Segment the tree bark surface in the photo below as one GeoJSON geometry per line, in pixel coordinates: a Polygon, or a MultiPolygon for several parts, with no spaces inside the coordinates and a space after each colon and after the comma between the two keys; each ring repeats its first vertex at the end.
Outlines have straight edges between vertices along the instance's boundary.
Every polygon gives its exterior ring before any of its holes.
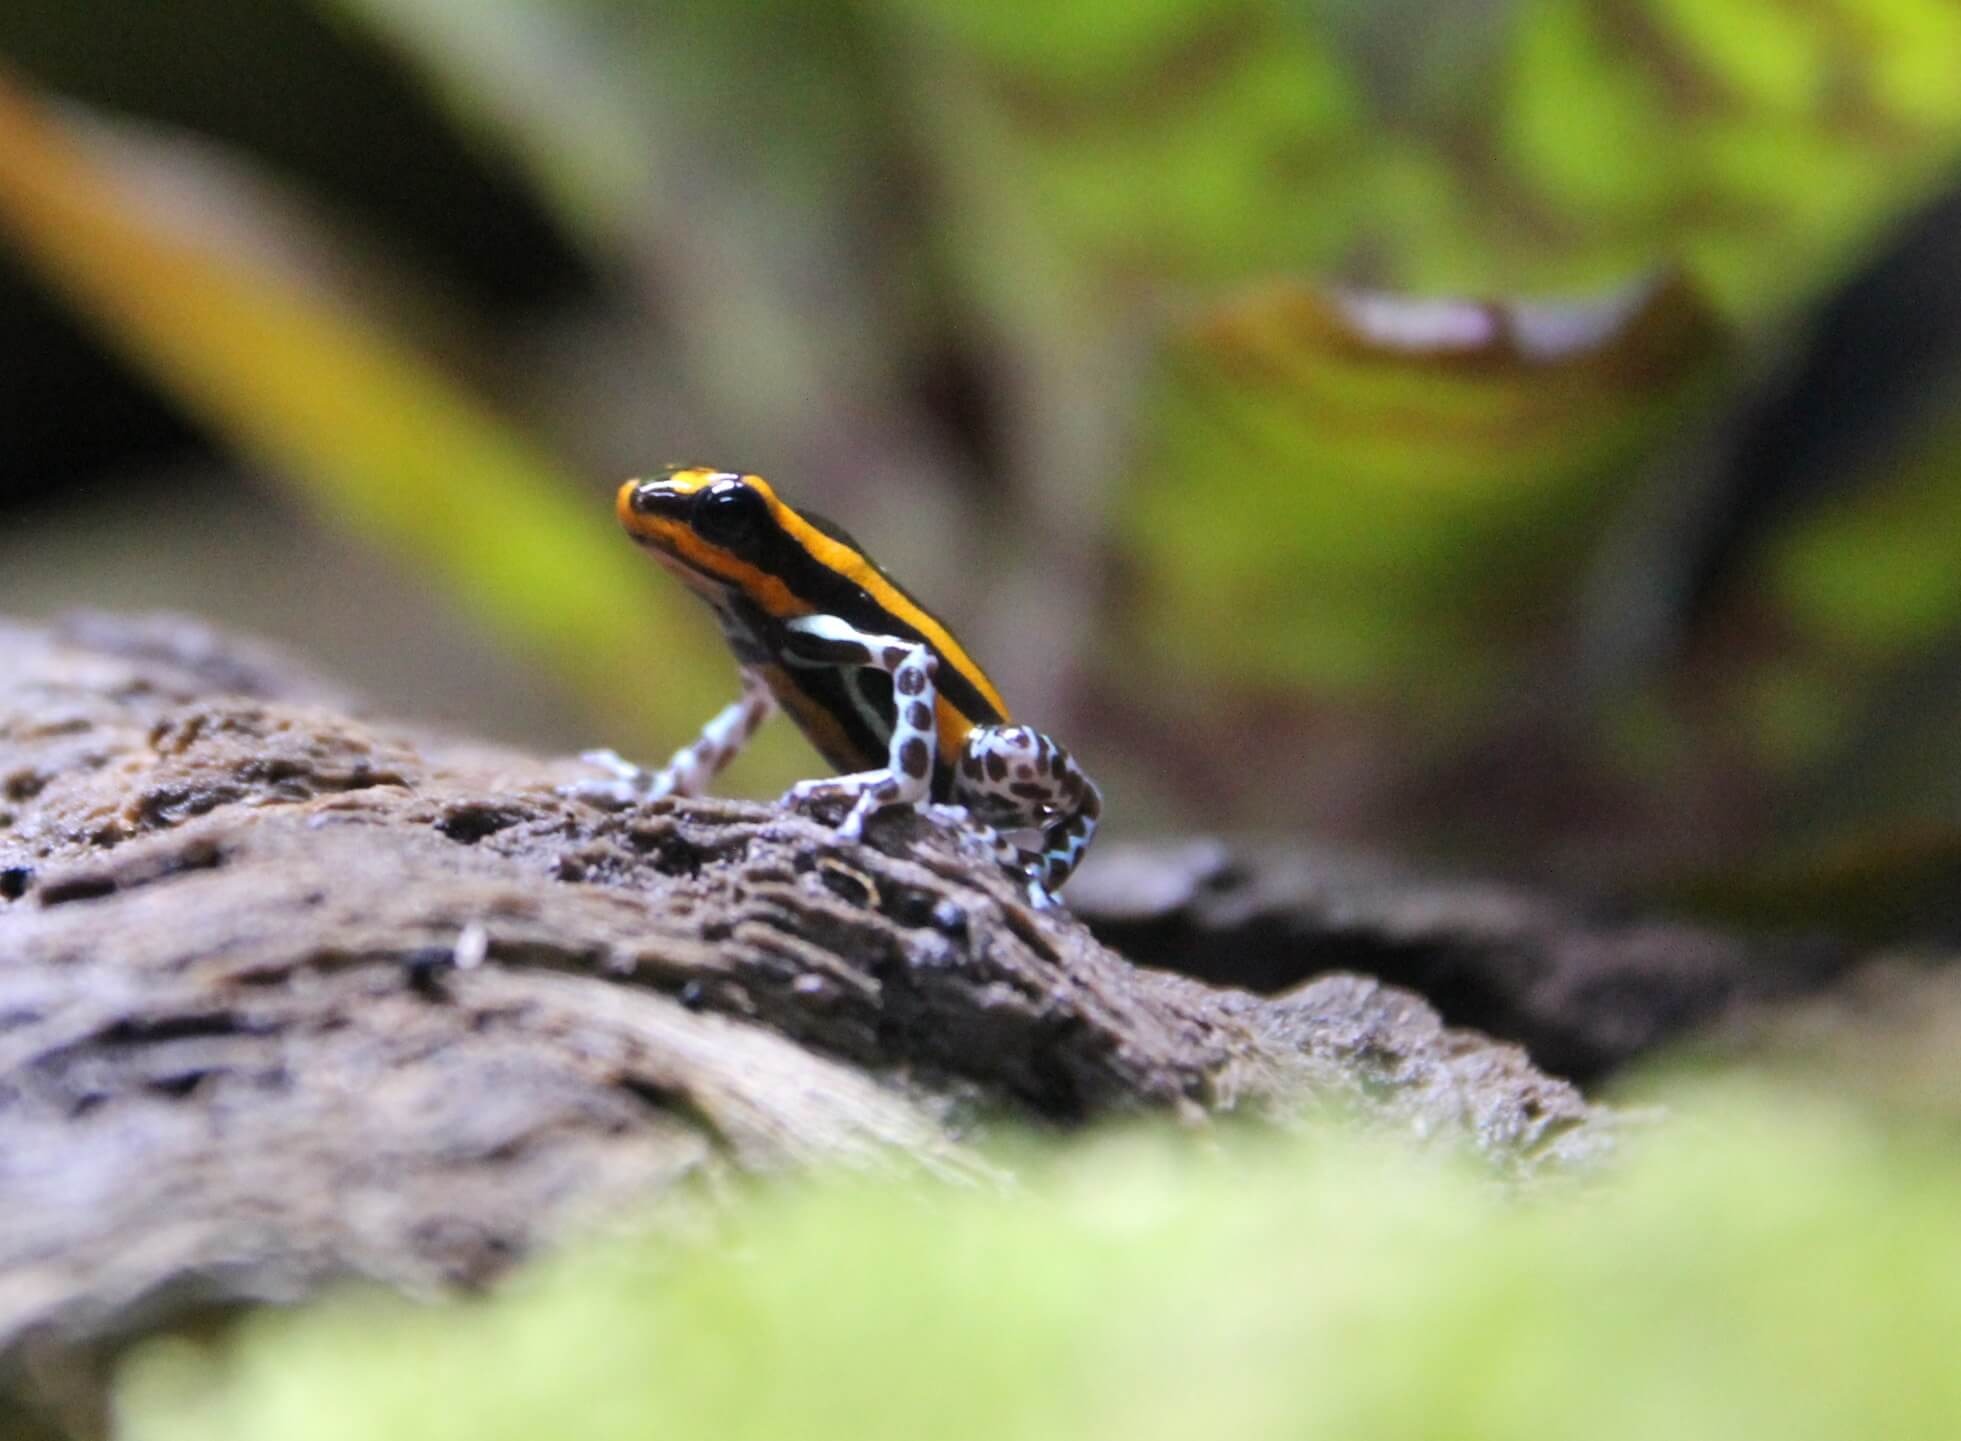
{"type": "Polygon", "coordinates": [[[1328,969],[1352,969],[1418,992],[1453,1023],[1522,1044],[1540,1066],[1588,1085],[1684,1036],[1829,988],[1868,958],[1858,948],[1828,936],[1746,937],[1691,923],[1586,906],[1517,885],[1418,873],[1386,860],[1281,840],[1203,838],[1109,848],[1072,886],[1072,906],[1101,938],[1137,962],[1170,968],[1208,983],[1276,994],[1328,969]]]}
{"type": "Polygon", "coordinates": [[[1512,1174],[1586,1161],[1614,1143],[1615,1121],[1512,1047],[1444,1026],[1421,998],[1340,973],[1265,998],[1130,964],[1065,912],[1034,912],[973,841],[907,812],[875,817],[863,844],[839,841],[830,814],[726,800],[664,801],[610,813],[555,794],[581,767],[372,717],[337,687],[257,645],[184,619],[82,616],[39,627],[0,621],[0,1376],[17,1395],[111,1352],[119,1340],[245,1302],[296,1299],[348,1276],[424,1293],[482,1284],[556,1238],[660,1203],[709,1204],[728,1178],[822,1161],[986,1178],[971,1137],[1002,1117],[1061,1128],[1120,1113],[1303,1115],[1326,1108],[1475,1148],[1512,1174]]]}

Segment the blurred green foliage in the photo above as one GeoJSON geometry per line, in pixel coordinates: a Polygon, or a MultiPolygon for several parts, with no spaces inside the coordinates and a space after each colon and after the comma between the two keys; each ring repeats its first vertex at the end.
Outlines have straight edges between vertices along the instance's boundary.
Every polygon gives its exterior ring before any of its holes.
{"type": "Polygon", "coordinates": [[[969,125],[948,138],[959,162],[1005,176],[999,225],[1040,225],[1080,278],[1228,283],[1268,272],[1341,272],[1405,290],[1495,294],[1596,289],[1664,261],[1682,261],[1732,316],[1756,319],[1782,311],[1829,279],[1874,227],[1932,181],[1961,146],[1961,95],[1951,83],[1961,21],[1938,0],[1680,3],[1541,0],[1489,8],[1481,31],[1451,25],[1447,6],[1303,4],[1274,0],[961,4],[887,0],[892,12],[918,16],[928,39],[916,53],[940,103],[969,125]],[[941,86],[972,108],[954,109],[941,86]]]}
{"type": "Polygon", "coordinates": [[[1517,1196],[1468,1168],[1333,1132],[1232,1137],[1206,1155],[1186,1137],[1132,1132],[1026,1160],[1026,1184],[1007,1194],[845,1181],[773,1188],[746,1199],[708,1245],[660,1237],[604,1244],[533,1269],[481,1304],[433,1308],[356,1296],[294,1315],[260,1315],[214,1346],[169,1339],[138,1352],[120,1386],[122,1433],[141,1441],[574,1436],[1144,1438],[1204,1435],[1487,1438],[1946,1437],[1961,1406],[1951,1341],[1961,1323],[1961,1237],[1951,1206],[1961,1172],[1951,1141],[1794,1093],[1674,1088],[1675,1119],[1610,1174],[1517,1196]]]}

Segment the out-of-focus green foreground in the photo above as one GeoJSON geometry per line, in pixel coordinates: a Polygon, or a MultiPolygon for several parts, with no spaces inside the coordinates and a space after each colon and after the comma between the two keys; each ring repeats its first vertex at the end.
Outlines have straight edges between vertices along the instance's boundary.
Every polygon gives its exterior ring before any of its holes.
{"type": "Polygon", "coordinates": [[[785,1185],[741,1202],[706,1243],[646,1238],[605,1244],[531,1270],[493,1299],[456,1310],[353,1297],[297,1315],[263,1315],[209,1353],[184,1340],[153,1343],[128,1364],[119,1393],[128,1435],[142,1441],[698,1437],[1173,1438],[1236,1436],[1543,1438],[1953,1437],[1960,1412],[1961,1156],[1946,1140],[1812,1097],[1707,1088],[1675,1091],[1666,1118],[1611,1172],[1518,1195],[1457,1164],[1328,1130],[1290,1139],[1246,1133],[1215,1142],[1137,1131],[1016,1160],[1024,1184],[998,1193],[855,1180],[785,1185]]]}

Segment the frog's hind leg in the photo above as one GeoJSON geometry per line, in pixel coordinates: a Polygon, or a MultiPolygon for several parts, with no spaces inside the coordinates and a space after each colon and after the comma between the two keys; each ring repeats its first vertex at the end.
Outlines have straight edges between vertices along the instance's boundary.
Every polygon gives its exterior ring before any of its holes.
{"type": "Polygon", "coordinates": [[[1040,847],[1027,847],[997,836],[997,850],[1003,861],[1028,878],[1030,898],[1038,905],[1055,905],[1054,895],[1073,873],[1094,836],[1103,806],[1099,790],[1064,747],[1028,726],[979,727],[968,739],[955,770],[954,800],[967,806],[975,819],[999,831],[1039,830],[1040,847]]]}

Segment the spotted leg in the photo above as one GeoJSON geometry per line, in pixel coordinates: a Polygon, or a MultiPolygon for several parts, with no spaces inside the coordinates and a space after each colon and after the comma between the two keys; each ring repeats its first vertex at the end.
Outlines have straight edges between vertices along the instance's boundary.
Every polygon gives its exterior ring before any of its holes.
{"type": "Polygon", "coordinates": [[[978,727],[968,739],[957,765],[953,790],[955,801],[966,805],[974,818],[997,831],[997,851],[1003,862],[1027,878],[1030,901],[1041,907],[1056,905],[1055,894],[1074,871],[1093,838],[1101,813],[1101,793],[1064,747],[1027,726],[978,727]],[[1022,845],[1009,837],[1016,831],[1039,831],[1039,845],[1022,845]]]}
{"type": "Polygon", "coordinates": [[[783,658],[790,665],[868,668],[886,671],[892,677],[893,721],[885,768],[802,782],[787,791],[785,801],[795,805],[816,796],[849,795],[856,801],[837,832],[846,839],[860,839],[867,815],[890,806],[919,804],[928,798],[937,750],[934,676],[939,661],[925,644],[859,630],[838,617],[820,614],[789,621],[783,658]]]}
{"type": "Polygon", "coordinates": [[[708,721],[697,740],[675,752],[665,767],[652,772],[623,759],[615,750],[596,750],[582,753],[581,760],[610,772],[609,777],[584,779],[558,786],[558,793],[614,809],[669,795],[700,796],[716,775],[732,761],[760,725],[777,708],[774,698],[757,675],[744,671],[742,695],[708,721]]]}

